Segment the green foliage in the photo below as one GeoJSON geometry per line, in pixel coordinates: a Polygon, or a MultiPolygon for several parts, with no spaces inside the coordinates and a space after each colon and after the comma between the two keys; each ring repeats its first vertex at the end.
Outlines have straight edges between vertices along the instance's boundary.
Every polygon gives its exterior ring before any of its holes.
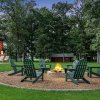
{"type": "MultiPolygon", "coordinates": [[[[34,47],[33,48],[29,48],[31,47],[29,46],[32,45],[32,40],[30,38],[32,35],[30,37],[29,35],[33,33],[31,33],[33,29],[31,28],[31,29],[29,28],[32,27],[32,24],[33,22],[31,24],[29,23],[31,26],[30,26],[29,25],[28,29],[26,25],[28,24],[27,16],[30,16],[30,13],[29,13],[32,8],[33,10],[33,8],[36,4],[34,0],[12,0],[14,1],[10,0],[2,0],[0,3],[0,11],[1,11],[7,16],[8,16],[9,19],[6,18],[7,21],[10,22],[9,26],[9,30],[5,30],[8,32],[4,32],[7,36],[10,42],[10,46],[13,47],[9,50],[13,52],[9,54],[12,55],[14,53],[15,53],[17,57],[22,55],[25,50],[25,46],[26,46],[33,51],[34,47]],[[28,37],[29,39],[27,39],[27,35],[28,37]],[[29,40],[29,41],[27,41],[25,40],[29,40]],[[29,42],[30,41],[31,41],[31,43],[29,42]],[[30,44],[31,45],[27,45],[29,44],[30,44]],[[26,22],[27,21],[27,24],[26,22]],[[6,34],[7,33],[9,34],[6,34]]],[[[7,25],[6,22],[5,24],[7,25]]],[[[2,29],[3,31],[3,28],[2,29]]]]}
{"type": "Polygon", "coordinates": [[[84,0],[84,8],[85,16],[87,17],[88,23],[88,28],[89,26],[88,31],[89,32],[95,35],[94,36],[92,43],[91,48],[91,49],[96,50],[100,50],[100,46],[98,45],[100,45],[99,41],[100,37],[99,38],[100,28],[100,13],[99,15],[100,11],[100,0],[86,0],[88,1],[84,0]]]}
{"type": "Polygon", "coordinates": [[[72,8],[72,4],[68,4],[67,2],[63,3],[65,2],[58,2],[57,4],[53,4],[52,7],[52,9],[55,15],[56,14],[58,16],[62,17],[66,17],[66,13],[72,8]]]}
{"type": "Polygon", "coordinates": [[[100,16],[99,11],[100,13],[100,1],[98,0],[79,0],[82,2],[80,6],[76,3],[75,5],[69,4],[66,2],[58,2],[57,4],[53,4],[51,10],[50,10],[45,7],[39,9],[34,7],[36,4],[34,0],[1,0],[0,4],[1,8],[0,9],[4,14],[4,15],[0,17],[0,20],[1,26],[0,32],[4,33],[8,38],[10,42],[11,46],[11,55],[16,54],[16,56],[20,56],[24,53],[29,52],[31,53],[31,57],[35,56],[39,56],[41,53],[48,57],[53,53],[65,53],[72,52],[79,57],[88,55],[90,52],[95,51],[100,49],[100,45],[99,41],[100,37],[99,38],[100,28],[100,22],[99,20],[100,16]],[[71,15],[67,17],[67,12],[68,14],[70,11],[71,15]],[[2,20],[3,18],[4,16],[4,20],[2,20]]]}

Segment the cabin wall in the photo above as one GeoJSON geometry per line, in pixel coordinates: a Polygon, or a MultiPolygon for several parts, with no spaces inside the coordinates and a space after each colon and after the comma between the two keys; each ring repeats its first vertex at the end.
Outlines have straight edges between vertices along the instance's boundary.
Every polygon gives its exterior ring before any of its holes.
{"type": "Polygon", "coordinates": [[[0,55],[2,55],[3,51],[3,40],[0,40],[0,55]]]}
{"type": "MultiPolygon", "coordinates": [[[[51,61],[54,62],[63,62],[63,57],[51,57],[51,61]]],[[[73,57],[64,57],[64,62],[71,62],[73,59],[73,57]]]]}
{"type": "Polygon", "coordinates": [[[51,61],[54,62],[69,62],[73,61],[74,54],[72,53],[62,53],[58,54],[54,53],[51,55],[51,61]]]}

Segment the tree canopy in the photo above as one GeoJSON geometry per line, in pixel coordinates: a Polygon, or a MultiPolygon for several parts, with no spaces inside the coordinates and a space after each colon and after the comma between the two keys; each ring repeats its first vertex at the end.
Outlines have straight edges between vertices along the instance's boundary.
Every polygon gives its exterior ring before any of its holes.
{"type": "Polygon", "coordinates": [[[88,56],[88,55],[97,51],[100,51],[100,4],[100,0],[76,0],[74,4],[70,4],[67,2],[59,2],[55,4],[53,4],[51,9],[45,8],[47,7],[39,8],[35,8],[36,4],[35,0],[1,0],[0,3],[0,10],[3,14],[0,15],[0,34],[5,34],[9,39],[12,45],[12,52],[16,53],[17,56],[21,55],[25,52],[30,52],[32,57],[35,56],[39,57],[40,54],[44,54],[47,57],[51,57],[49,56],[53,53],[67,53],[71,52],[75,54],[76,56],[80,57],[84,56],[88,56]]]}

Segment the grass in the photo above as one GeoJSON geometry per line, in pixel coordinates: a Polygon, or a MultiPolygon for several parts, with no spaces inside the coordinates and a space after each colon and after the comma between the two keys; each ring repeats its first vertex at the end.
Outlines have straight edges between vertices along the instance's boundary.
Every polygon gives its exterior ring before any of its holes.
{"type": "MultiPolygon", "coordinates": [[[[8,71],[12,70],[12,69],[9,63],[5,64],[6,63],[2,64],[4,63],[0,64],[0,72],[4,71],[8,71]]],[[[94,62],[90,62],[89,61],[88,66],[100,66],[100,64],[98,64],[94,62]]],[[[72,64],[72,62],[68,62],[66,63],[65,61],[64,63],[60,63],[64,69],[68,64],[72,64]]],[[[50,64],[53,70],[54,66],[55,68],[56,63],[48,63],[46,64],[50,64]]],[[[39,68],[39,62],[34,62],[35,67],[38,68],[39,68]]],[[[15,64],[22,64],[22,62],[15,62],[15,64]]]]}
{"type": "MultiPolygon", "coordinates": [[[[100,98],[100,90],[86,91],[75,91],[77,92],[73,91],[48,91],[34,90],[24,89],[11,87],[2,85],[0,85],[0,100],[99,100],[100,98]]],[[[12,69],[10,66],[10,64],[0,64],[0,71],[8,71],[12,69]]],[[[89,65],[87,66],[100,66],[99,64],[92,62],[87,64],[89,65]]],[[[66,65],[67,64],[72,64],[70,63],[61,63],[64,68],[66,65]]],[[[36,67],[39,67],[39,63],[37,62],[34,63],[36,67]]],[[[52,67],[52,69],[53,69],[56,63],[51,63],[52,67]]]]}
{"type": "Polygon", "coordinates": [[[12,70],[12,67],[11,69],[10,64],[0,64],[0,72],[4,71],[8,71],[12,70]]]}
{"type": "Polygon", "coordinates": [[[60,91],[43,91],[35,90],[21,89],[10,87],[2,85],[0,85],[0,100],[99,100],[100,98],[100,92],[99,90],[91,91],[80,91],[74,92],[76,91],[69,91],[71,92],[67,91],[62,91],[64,92],[60,91]]]}

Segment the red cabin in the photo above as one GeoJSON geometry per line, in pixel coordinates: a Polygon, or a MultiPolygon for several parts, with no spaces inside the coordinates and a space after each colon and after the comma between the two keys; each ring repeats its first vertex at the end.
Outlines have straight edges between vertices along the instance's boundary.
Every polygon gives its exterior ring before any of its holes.
{"type": "Polygon", "coordinates": [[[73,60],[74,54],[72,53],[62,53],[60,54],[52,54],[51,57],[51,61],[54,62],[67,62],[65,61],[71,62],[73,60]]]}
{"type": "Polygon", "coordinates": [[[4,50],[3,52],[4,48],[3,43],[3,39],[0,38],[0,55],[3,55],[4,54],[4,50]]]}

